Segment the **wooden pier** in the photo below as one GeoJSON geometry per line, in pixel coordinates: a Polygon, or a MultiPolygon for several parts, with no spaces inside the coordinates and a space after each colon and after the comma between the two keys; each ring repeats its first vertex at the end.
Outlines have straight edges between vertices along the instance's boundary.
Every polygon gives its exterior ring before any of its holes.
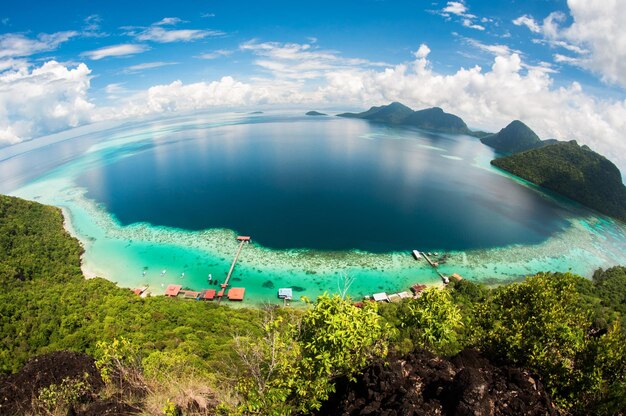
{"type": "Polygon", "coordinates": [[[219,305],[224,294],[226,289],[228,286],[229,280],[234,270],[235,266],[244,244],[252,239],[248,236],[237,236],[237,240],[241,242],[234,258],[229,271],[225,280],[223,284],[221,284],[221,290],[217,294],[218,299],[217,302],[219,305]]]}
{"type": "Polygon", "coordinates": [[[413,250],[413,254],[417,261],[420,258],[415,255],[416,252],[420,254],[422,256],[421,257],[425,258],[428,263],[432,266],[435,271],[441,278],[446,285],[449,281],[448,277],[441,273],[437,268],[440,264],[437,262],[433,262],[428,256],[425,252],[420,252],[416,250],[413,250]]]}
{"type": "Polygon", "coordinates": [[[439,265],[431,260],[427,255],[425,252],[421,252],[421,254],[433,268],[435,268],[439,265]]]}

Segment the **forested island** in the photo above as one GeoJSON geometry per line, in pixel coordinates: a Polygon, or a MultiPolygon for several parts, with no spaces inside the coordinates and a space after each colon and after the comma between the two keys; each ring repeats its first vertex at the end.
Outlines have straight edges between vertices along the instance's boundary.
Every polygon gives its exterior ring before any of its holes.
{"type": "Polygon", "coordinates": [[[575,141],[560,142],[493,160],[493,165],[531,182],[556,192],[605,214],[626,222],[626,188],[622,182],[621,174],[618,168],[609,160],[595,152],[585,145],[581,146],[575,141]]]}
{"type": "Polygon", "coordinates": [[[441,132],[463,134],[471,134],[471,131],[460,117],[452,114],[446,113],[440,108],[436,107],[416,111],[398,102],[394,102],[388,105],[377,107],[372,107],[367,111],[360,113],[341,113],[336,116],[347,118],[356,118],[385,123],[417,127],[423,129],[441,132]]]}
{"type": "Polygon", "coordinates": [[[622,182],[620,171],[613,163],[587,146],[579,146],[575,141],[563,142],[553,139],[541,140],[537,134],[520,120],[515,120],[495,134],[470,130],[460,117],[447,113],[437,107],[416,111],[396,101],[385,106],[373,107],[363,113],[341,113],[338,117],[355,118],[396,125],[411,126],[439,132],[465,134],[480,138],[482,143],[493,148],[499,152],[509,155],[492,160],[491,164],[537,185],[541,186],[626,223],[626,188],[622,182]]]}
{"type": "Polygon", "coordinates": [[[154,297],[142,298],[101,278],[85,279],[80,272],[81,245],[63,229],[63,218],[59,209],[0,195],[0,277],[3,287],[0,298],[0,414],[69,414],[261,415],[379,413],[391,410],[405,414],[434,414],[485,413],[608,415],[626,412],[626,267],[598,270],[590,280],[569,273],[542,273],[519,282],[492,288],[465,280],[440,288],[428,288],[418,297],[397,303],[380,304],[324,295],[302,309],[268,307],[263,309],[230,308],[200,301],[154,297]]]}
{"type": "Polygon", "coordinates": [[[497,133],[485,136],[481,138],[481,142],[501,152],[515,153],[541,147],[550,144],[558,142],[552,139],[548,140],[541,140],[534,131],[522,122],[518,120],[515,120],[497,133]]]}

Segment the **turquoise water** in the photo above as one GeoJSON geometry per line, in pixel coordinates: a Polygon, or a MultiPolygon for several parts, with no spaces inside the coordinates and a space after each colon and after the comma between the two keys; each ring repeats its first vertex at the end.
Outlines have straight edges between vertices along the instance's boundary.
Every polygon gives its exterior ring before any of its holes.
{"type": "MultiPolygon", "coordinates": [[[[345,284],[346,276],[353,280],[348,292],[356,298],[379,291],[394,292],[407,289],[413,283],[440,284],[439,278],[431,268],[413,260],[409,253],[412,248],[444,252],[450,257],[439,269],[444,273],[458,272],[466,278],[491,283],[507,281],[541,271],[572,271],[589,277],[595,268],[626,263],[626,229],[623,225],[498,172],[489,165],[492,152],[469,137],[437,135],[416,131],[390,129],[356,120],[310,120],[295,116],[267,115],[253,117],[231,114],[226,115],[199,115],[115,126],[73,137],[71,131],[38,148],[31,143],[25,151],[0,149],[0,170],[3,192],[61,207],[66,215],[68,228],[85,245],[84,270],[88,276],[101,275],[125,287],[149,286],[151,293],[160,294],[168,283],[177,283],[194,290],[208,288],[207,275],[223,281],[237,248],[236,231],[248,234],[246,229],[227,223],[185,230],[142,215],[121,221],[110,201],[101,195],[116,195],[124,182],[110,177],[121,166],[132,184],[123,192],[128,202],[139,203],[146,198],[131,198],[135,177],[148,160],[169,178],[176,177],[174,158],[196,152],[205,145],[224,158],[246,151],[245,138],[253,131],[275,156],[287,145],[271,141],[272,135],[288,135],[311,155],[311,131],[323,138],[314,158],[326,159],[325,172],[330,171],[329,153],[341,164],[349,157],[355,172],[364,173],[362,166],[370,166],[373,172],[406,181],[400,190],[422,190],[410,179],[435,177],[424,184],[425,189],[443,189],[453,176],[465,173],[459,183],[463,192],[446,191],[448,202],[463,206],[454,209],[469,222],[480,205],[495,231],[496,239],[485,230],[474,242],[468,237],[456,246],[428,238],[429,231],[422,240],[386,237],[373,246],[358,246],[359,239],[343,243],[342,250],[306,243],[311,249],[271,249],[256,242],[245,246],[230,284],[247,288],[245,304],[275,302],[278,287],[294,287],[296,295],[317,296],[325,291],[336,292],[345,284]],[[509,202],[495,207],[487,206],[499,198],[509,202]],[[487,199],[471,197],[475,194],[487,194],[487,199]]],[[[453,242],[455,228],[471,236],[471,226],[452,222],[444,234],[453,242]]],[[[383,192],[383,200],[393,199],[392,216],[406,215],[396,205],[406,201],[383,192]]],[[[198,176],[213,181],[213,187],[226,186],[209,169],[198,176]]],[[[228,171],[231,162],[210,163],[221,172],[228,171]]],[[[182,178],[192,173],[195,162],[178,172],[182,178]]],[[[298,173],[304,163],[290,167],[298,173]]],[[[394,181],[371,187],[374,191],[394,181]]],[[[385,210],[376,214],[384,220],[385,210]]],[[[173,215],[184,217],[184,210],[173,215]]],[[[447,217],[443,211],[437,220],[447,217]]],[[[180,206],[191,204],[183,199],[180,206]]]]}

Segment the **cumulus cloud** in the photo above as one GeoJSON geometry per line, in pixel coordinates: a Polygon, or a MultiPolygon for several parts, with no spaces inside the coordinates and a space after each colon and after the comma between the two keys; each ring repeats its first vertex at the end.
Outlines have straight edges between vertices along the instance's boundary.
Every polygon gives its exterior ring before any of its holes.
{"type": "Polygon", "coordinates": [[[461,68],[445,74],[437,72],[429,60],[430,48],[424,43],[413,53],[410,61],[396,65],[383,65],[365,60],[342,57],[339,53],[320,49],[310,44],[289,44],[251,41],[241,45],[242,51],[255,54],[257,66],[272,76],[242,80],[227,76],[213,81],[189,83],[178,81],[157,85],[142,91],[129,91],[120,84],[109,84],[104,91],[115,100],[107,107],[94,107],[88,100],[90,72],[85,64],[70,68],[53,61],[34,69],[14,64],[20,69],[8,69],[0,73],[0,141],[13,142],[86,122],[170,112],[247,106],[301,104],[311,106],[346,104],[365,108],[398,100],[416,109],[437,106],[463,117],[471,127],[497,131],[514,119],[523,120],[543,138],[576,139],[610,158],[626,171],[626,100],[604,99],[586,93],[578,83],[555,86],[550,64],[527,65],[518,51],[499,45],[488,45],[467,39],[476,47],[494,55],[490,67],[461,68]]]}
{"type": "Polygon", "coordinates": [[[185,84],[178,80],[169,84],[157,85],[128,97],[123,104],[119,106],[100,109],[96,115],[96,119],[125,118],[149,114],[204,109],[216,106],[224,107],[241,106],[264,103],[286,102],[277,90],[271,90],[262,85],[254,85],[238,81],[229,76],[226,76],[217,81],[185,84]]]}
{"type": "Polygon", "coordinates": [[[626,26],[622,23],[626,21],[626,8],[616,0],[601,2],[578,0],[568,0],[569,13],[572,19],[571,25],[565,26],[568,17],[561,12],[550,13],[541,24],[529,15],[523,15],[513,21],[514,24],[526,26],[533,32],[542,35],[541,41],[546,43],[555,48],[563,48],[567,50],[570,56],[557,53],[554,56],[556,62],[572,64],[591,71],[598,75],[606,82],[620,85],[626,88],[626,26]]]}
{"type": "Polygon", "coordinates": [[[592,2],[579,0],[568,0],[570,12],[574,20],[571,26],[563,30],[563,36],[568,40],[584,46],[590,50],[589,58],[582,64],[587,68],[601,75],[604,80],[626,87],[626,25],[626,7],[618,1],[592,2]]]}
{"type": "Polygon", "coordinates": [[[99,117],[126,117],[143,114],[207,108],[217,106],[252,106],[262,104],[342,104],[365,107],[400,101],[416,109],[438,106],[463,117],[472,127],[496,131],[515,119],[523,120],[542,137],[566,140],[576,139],[610,158],[626,171],[626,101],[600,99],[586,93],[578,83],[555,87],[550,64],[528,65],[517,52],[501,45],[474,44],[494,54],[493,65],[484,69],[479,66],[461,68],[450,74],[443,75],[434,70],[429,58],[430,48],[423,43],[413,55],[415,60],[402,64],[381,68],[374,66],[345,65],[336,53],[312,49],[303,45],[253,42],[241,47],[264,55],[256,62],[261,68],[274,70],[278,76],[271,78],[258,78],[245,82],[227,76],[217,81],[186,84],[180,81],[156,86],[133,95],[123,104],[100,113],[99,117]],[[299,70],[312,77],[311,84],[292,78],[288,69],[267,65],[278,60],[294,61],[299,70]],[[300,67],[303,54],[313,61],[300,67]]]}
{"type": "Polygon", "coordinates": [[[65,31],[49,34],[40,34],[35,38],[30,38],[23,34],[19,33],[9,33],[0,35],[0,58],[13,57],[26,57],[37,53],[55,50],[60,44],[67,41],[79,33],[75,31],[65,31]]]}
{"type": "MultiPolygon", "coordinates": [[[[441,12],[444,14],[452,14],[460,16],[467,17],[468,15],[468,8],[463,2],[451,1],[447,3],[446,7],[443,8],[441,12]]],[[[469,15],[472,17],[474,15],[469,15]]]]}
{"type": "Polygon", "coordinates": [[[92,60],[99,60],[108,57],[117,57],[124,56],[133,55],[147,51],[149,49],[146,45],[138,44],[121,44],[117,45],[113,45],[90,51],[85,52],[80,55],[87,57],[92,60]]]}
{"type": "Polygon", "coordinates": [[[626,101],[599,99],[585,93],[578,83],[560,87],[554,87],[549,68],[526,66],[518,53],[504,53],[496,55],[492,66],[486,71],[477,66],[468,69],[462,68],[453,74],[443,75],[435,72],[427,59],[426,47],[416,54],[416,61],[387,68],[383,71],[369,70],[364,71],[344,70],[328,74],[326,85],[320,88],[318,98],[325,102],[349,102],[355,105],[378,105],[400,100],[416,109],[434,106],[439,106],[464,118],[473,127],[497,131],[514,119],[523,120],[543,138],[555,138],[565,140],[575,139],[612,159],[625,171],[626,165],[626,101]]]}
{"type": "Polygon", "coordinates": [[[94,105],[88,101],[87,95],[90,84],[90,70],[84,63],[72,68],[67,67],[55,61],[50,61],[34,69],[22,68],[18,70],[8,70],[0,73],[0,144],[11,144],[85,123],[90,121],[94,105]]]}

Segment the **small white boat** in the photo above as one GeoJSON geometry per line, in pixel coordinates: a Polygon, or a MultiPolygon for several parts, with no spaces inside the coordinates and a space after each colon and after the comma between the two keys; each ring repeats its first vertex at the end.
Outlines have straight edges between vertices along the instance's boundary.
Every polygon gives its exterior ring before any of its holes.
{"type": "Polygon", "coordinates": [[[412,253],[415,259],[418,260],[422,257],[419,251],[417,250],[413,250],[412,253]]]}

